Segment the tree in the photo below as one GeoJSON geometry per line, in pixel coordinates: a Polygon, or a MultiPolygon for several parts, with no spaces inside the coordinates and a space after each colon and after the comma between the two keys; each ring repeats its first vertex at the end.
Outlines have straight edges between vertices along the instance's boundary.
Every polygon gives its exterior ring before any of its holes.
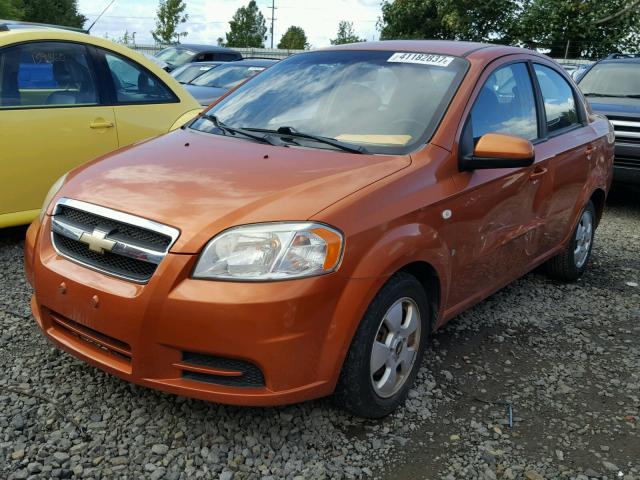
{"type": "Polygon", "coordinates": [[[532,48],[548,50],[548,55],[555,58],[567,57],[572,58],[583,57],[596,58],[604,56],[614,51],[637,51],[639,47],[640,31],[640,9],[624,9],[635,2],[628,0],[610,0],[606,2],[599,0],[526,0],[523,4],[523,10],[516,28],[518,38],[522,45],[532,48]]]}
{"type": "Polygon", "coordinates": [[[177,32],[179,25],[186,22],[188,18],[188,14],[184,13],[187,5],[181,0],[160,0],[157,12],[156,29],[151,32],[154,39],[157,43],[168,44],[179,43],[181,37],[187,36],[187,32],[177,32]]]}
{"type": "Polygon", "coordinates": [[[287,29],[276,48],[283,49],[308,49],[309,47],[306,35],[304,31],[301,27],[295,26],[292,26],[287,29]]]}
{"type": "Polygon", "coordinates": [[[265,35],[267,30],[264,17],[259,10],[255,0],[250,0],[246,7],[242,7],[238,9],[229,23],[230,27],[230,31],[226,35],[226,46],[233,47],[247,47],[264,48],[265,35]]]}
{"type": "Polygon", "coordinates": [[[14,20],[18,20],[22,18],[23,13],[21,9],[21,3],[17,0],[0,0],[0,19],[14,20]]]}
{"type": "MultiPolygon", "coordinates": [[[[136,32],[131,33],[127,30],[125,30],[124,34],[120,37],[115,39],[116,42],[119,43],[126,45],[130,45],[131,44],[135,45],[135,38],[136,32]]],[[[106,36],[105,34],[105,38],[107,38],[106,36]]]]}
{"type": "Polygon", "coordinates": [[[393,1],[385,0],[382,5],[382,17],[377,21],[381,34],[381,39],[417,39],[421,38],[503,42],[507,43],[511,40],[513,25],[518,5],[516,0],[484,0],[480,2],[473,0],[397,0],[393,1]]]}
{"type": "Polygon", "coordinates": [[[23,8],[23,21],[53,24],[78,28],[82,28],[87,19],[86,17],[78,12],[77,0],[22,0],[23,8]]]}
{"type": "Polygon", "coordinates": [[[351,43],[362,42],[366,40],[357,36],[353,27],[353,22],[344,21],[340,21],[338,28],[337,36],[335,39],[331,39],[330,42],[333,45],[337,45],[351,43]]]}

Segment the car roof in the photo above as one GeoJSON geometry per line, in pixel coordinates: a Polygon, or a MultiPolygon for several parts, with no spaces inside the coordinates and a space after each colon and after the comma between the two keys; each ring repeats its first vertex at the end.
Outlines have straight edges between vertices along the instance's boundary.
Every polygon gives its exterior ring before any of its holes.
{"type": "Polygon", "coordinates": [[[224,62],[223,66],[230,65],[240,65],[249,66],[264,67],[268,67],[280,61],[276,59],[243,59],[239,60],[230,62],[224,62]]]}
{"type": "Polygon", "coordinates": [[[607,58],[596,62],[602,64],[607,63],[633,63],[640,64],[640,57],[635,58],[633,57],[627,57],[623,58],[607,58]]]}
{"type": "Polygon", "coordinates": [[[523,53],[531,54],[542,57],[538,52],[518,47],[506,46],[498,44],[494,44],[475,42],[443,40],[390,40],[386,41],[366,42],[354,43],[334,46],[318,50],[319,51],[348,50],[393,51],[406,51],[422,53],[428,53],[466,57],[477,52],[481,56],[485,55],[490,56],[523,53]]]}
{"type": "Polygon", "coordinates": [[[19,21],[15,20],[6,20],[0,19],[0,31],[31,30],[51,29],[72,31],[82,33],[88,33],[87,31],[81,28],[71,27],[58,25],[19,21]]]}
{"type": "Polygon", "coordinates": [[[215,66],[230,63],[232,62],[214,61],[202,61],[198,62],[193,62],[182,65],[177,68],[188,68],[202,66],[210,66],[208,65],[215,66]]]}
{"type": "Polygon", "coordinates": [[[173,45],[168,46],[165,48],[180,48],[192,50],[198,52],[208,51],[215,52],[236,52],[235,50],[225,47],[216,46],[203,44],[194,44],[181,43],[173,45]]]}

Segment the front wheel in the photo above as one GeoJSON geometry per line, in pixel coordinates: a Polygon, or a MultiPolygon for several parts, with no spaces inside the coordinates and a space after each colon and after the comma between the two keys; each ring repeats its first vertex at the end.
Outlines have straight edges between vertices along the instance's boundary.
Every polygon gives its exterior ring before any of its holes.
{"type": "Polygon", "coordinates": [[[356,415],[368,418],[380,418],[390,413],[403,403],[417,375],[427,342],[430,325],[430,311],[427,298],[422,285],[414,276],[404,273],[396,273],[383,287],[369,306],[355,335],[343,367],[334,396],[335,401],[342,407],[356,415]]]}
{"type": "Polygon", "coordinates": [[[575,281],[583,274],[587,267],[591,253],[595,231],[596,221],[596,211],[593,204],[590,200],[581,213],[581,215],[568,247],[562,252],[548,261],[545,265],[547,274],[552,277],[564,281],[575,281]]]}

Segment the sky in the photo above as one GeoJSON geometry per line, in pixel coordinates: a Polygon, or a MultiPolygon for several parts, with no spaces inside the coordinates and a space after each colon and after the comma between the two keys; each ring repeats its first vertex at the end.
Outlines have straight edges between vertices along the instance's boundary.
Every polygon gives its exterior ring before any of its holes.
{"type": "MultiPolygon", "coordinates": [[[[331,38],[335,38],[339,21],[344,20],[352,21],[357,35],[368,40],[378,39],[379,35],[376,29],[376,22],[381,13],[379,0],[275,0],[275,21],[274,48],[288,27],[294,25],[303,28],[312,47],[318,48],[328,46],[331,38]]],[[[154,29],[158,0],[115,0],[114,3],[92,28],[91,33],[98,36],[121,37],[127,29],[128,33],[136,32],[136,44],[154,43],[150,32],[154,29]]],[[[218,37],[223,37],[229,26],[228,23],[237,9],[247,4],[249,0],[186,0],[188,19],[182,27],[189,35],[181,42],[188,43],[209,43],[215,45],[218,37]]],[[[105,7],[109,4],[110,0],[78,0],[79,11],[89,19],[85,27],[89,26],[105,7]]],[[[256,0],[269,28],[271,15],[271,0],[256,0]]],[[[264,44],[270,47],[270,37],[264,44]]]]}

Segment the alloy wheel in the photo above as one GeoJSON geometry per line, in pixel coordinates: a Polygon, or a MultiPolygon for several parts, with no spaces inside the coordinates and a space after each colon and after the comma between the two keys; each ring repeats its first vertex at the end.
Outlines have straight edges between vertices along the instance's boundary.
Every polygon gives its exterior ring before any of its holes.
{"type": "Polygon", "coordinates": [[[373,389],[378,396],[385,398],[391,397],[402,388],[409,376],[415,362],[420,345],[421,325],[420,311],[415,301],[407,296],[396,301],[387,311],[383,317],[378,328],[371,353],[370,366],[370,373],[373,389]]]}

